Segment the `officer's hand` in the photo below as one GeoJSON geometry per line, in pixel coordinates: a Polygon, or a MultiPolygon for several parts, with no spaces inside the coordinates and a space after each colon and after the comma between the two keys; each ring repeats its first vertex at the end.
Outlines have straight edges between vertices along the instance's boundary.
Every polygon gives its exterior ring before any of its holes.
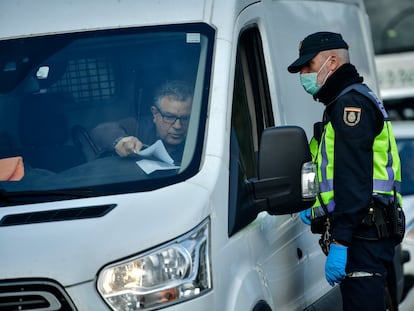
{"type": "Polygon", "coordinates": [[[143,144],[142,143],[139,139],[133,136],[126,136],[128,137],[124,137],[118,141],[118,142],[115,146],[115,150],[118,155],[122,157],[126,157],[127,156],[135,153],[141,150],[143,144]]]}
{"type": "Polygon", "coordinates": [[[342,245],[331,243],[329,253],[325,265],[325,273],[326,279],[331,286],[334,286],[336,282],[339,284],[346,276],[345,272],[345,268],[347,261],[347,247],[342,245]]]}
{"type": "Polygon", "coordinates": [[[310,208],[300,212],[300,215],[302,222],[306,224],[306,225],[310,225],[311,223],[311,210],[310,208]]]}

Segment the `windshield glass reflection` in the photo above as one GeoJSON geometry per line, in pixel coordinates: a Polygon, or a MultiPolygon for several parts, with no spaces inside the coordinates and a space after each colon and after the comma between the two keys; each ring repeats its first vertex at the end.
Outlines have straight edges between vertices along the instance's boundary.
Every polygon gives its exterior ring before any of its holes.
{"type": "Polygon", "coordinates": [[[177,182],[197,172],[200,161],[207,101],[212,47],[213,29],[203,24],[191,24],[176,26],[90,32],[1,41],[0,74],[0,185],[2,195],[11,194],[15,195],[37,191],[49,191],[79,189],[82,196],[139,191],[153,189],[177,182]]]}

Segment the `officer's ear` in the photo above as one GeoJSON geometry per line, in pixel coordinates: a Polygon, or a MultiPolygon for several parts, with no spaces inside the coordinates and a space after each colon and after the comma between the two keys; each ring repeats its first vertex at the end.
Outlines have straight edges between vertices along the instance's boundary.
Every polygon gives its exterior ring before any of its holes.
{"type": "Polygon", "coordinates": [[[327,64],[330,71],[336,71],[343,63],[339,57],[335,54],[333,54],[327,64]]]}
{"type": "Polygon", "coordinates": [[[334,53],[333,55],[331,55],[327,65],[329,69],[334,71],[338,66],[338,59],[334,53]]]}

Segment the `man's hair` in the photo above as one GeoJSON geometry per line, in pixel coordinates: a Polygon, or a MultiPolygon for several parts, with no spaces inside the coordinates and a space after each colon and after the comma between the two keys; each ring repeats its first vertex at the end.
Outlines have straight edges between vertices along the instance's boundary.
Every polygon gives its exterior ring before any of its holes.
{"type": "Polygon", "coordinates": [[[193,94],[192,93],[192,89],[187,83],[183,81],[174,80],[172,81],[168,81],[161,86],[156,92],[154,100],[155,104],[159,107],[161,99],[167,96],[173,98],[178,101],[184,102],[192,99],[193,94]]]}
{"type": "Polygon", "coordinates": [[[350,61],[349,55],[349,51],[346,49],[339,49],[335,50],[335,52],[340,60],[344,63],[349,63],[350,61]]]}
{"type": "Polygon", "coordinates": [[[331,50],[322,51],[321,53],[326,59],[329,55],[333,54],[336,56],[341,64],[350,63],[349,52],[347,49],[333,49],[331,50]]]}

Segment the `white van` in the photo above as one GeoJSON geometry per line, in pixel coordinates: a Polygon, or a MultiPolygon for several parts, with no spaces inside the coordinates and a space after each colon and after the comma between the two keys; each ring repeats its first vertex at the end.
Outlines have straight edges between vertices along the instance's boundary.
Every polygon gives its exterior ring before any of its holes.
{"type": "Polygon", "coordinates": [[[272,310],[341,310],[339,287],[331,288],[325,280],[324,269],[325,257],[318,245],[318,239],[300,219],[297,212],[310,206],[313,201],[312,171],[306,164],[310,159],[307,143],[312,133],[312,125],[321,119],[323,108],[301,89],[297,76],[288,74],[287,66],[297,56],[299,41],[312,32],[327,30],[341,33],[350,46],[351,59],[370,86],[377,91],[371,37],[362,0],[321,1],[289,0],[104,0],[19,0],[5,0],[0,3],[0,234],[0,310],[175,310],[267,311],[272,310]],[[130,117],[148,119],[156,88],[168,80],[185,80],[193,90],[194,97],[182,159],[178,164],[158,158],[156,153],[123,158],[99,148],[89,134],[97,125],[130,117]]]}

